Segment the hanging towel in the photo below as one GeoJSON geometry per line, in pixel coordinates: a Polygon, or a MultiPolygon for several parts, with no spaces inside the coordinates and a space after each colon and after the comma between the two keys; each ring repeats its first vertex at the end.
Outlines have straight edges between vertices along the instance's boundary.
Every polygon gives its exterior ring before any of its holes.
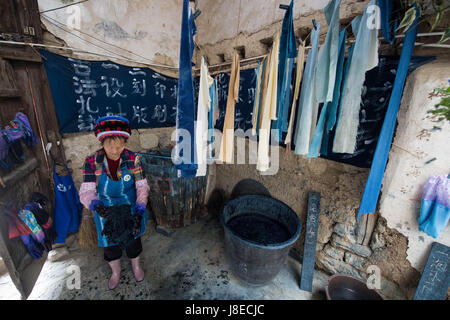
{"type": "Polygon", "coordinates": [[[443,229],[446,227],[450,217],[450,179],[445,175],[434,175],[429,178],[425,186],[421,204],[421,208],[420,215],[418,219],[419,226],[419,230],[424,232],[434,238],[438,238],[443,229]]]}
{"type": "Polygon", "coordinates": [[[371,168],[362,198],[358,214],[358,219],[362,214],[375,212],[382,181],[387,161],[392,140],[393,132],[395,127],[397,115],[402,95],[404,85],[417,33],[419,16],[418,10],[416,6],[416,18],[408,32],[406,34],[394,83],[388,106],[373,158],[371,168]]]}
{"type": "Polygon", "coordinates": [[[281,141],[283,132],[287,132],[288,111],[291,88],[291,82],[293,66],[293,62],[297,54],[296,40],[295,38],[293,20],[293,8],[294,2],[291,0],[289,7],[286,10],[282,24],[282,29],[280,38],[279,53],[278,76],[278,80],[277,95],[278,99],[277,104],[277,117],[274,122],[272,128],[279,130],[277,137],[278,141],[281,141]]]}
{"type": "Polygon", "coordinates": [[[234,53],[229,84],[228,88],[228,92],[226,110],[223,129],[222,134],[222,142],[220,148],[220,154],[219,158],[221,162],[228,163],[232,163],[234,150],[234,127],[235,109],[235,105],[238,100],[239,89],[240,79],[240,68],[239,55],[235,49],[234,53]]]}
{"type": "Polygon", "coordinates": [[[210,97],[210,88],[213,83],[213,78],[209,75],[207,65],[203,56],[201,59],[200,80],[197,113],[196,130],[195,134],[198,165],[196,176],[206,176],[207,160],[207,150],[208,128],[209,124],[208,117],[208,112],[210,109],[211,98],[210,97]]]}
{"type": "Polygon", "coordinates": [[[352,154],[355,150],[357,131],[359,123],[359,115],[362,90],[365,79],[365,72],[375,67],[378,63],[378,48],[377,29],[368,27],[368,20],[373,13],[368,13],[367,8],[377,3],[372,0],[364,11],[363,17],[355,18],[352,24],[353,29],[356,34],[356,40],[347,80],[343,89],[341,107],[339,116],[340,120],[336,128],[336,132],[333,147],[333,152],[340,153],[348,153],[352,154]]]}
{"type": "Polygon", "coordinates": [[[341,31],[339,39],[339,47],[335,80],[333,92],[333,100],[325,103],[321,111],[321,114],[315,131],[313,137],[309,151],[308,156],[310,158],[318,157],[322,145],[327,144],[328,138],[328,133],[334,126],[336,119],[336,111],[340,96],[341,84],[343,69],[345,53],[346,33],[345,29],[341,31]]]}
{"type": "Polygon", "coordinates": [[[304,43],[302,42],[299,47],[298,52],[299,52],[297,60],[296,73],[295,87],[294,91],[294,95],[291,107],[291,111],[289,119],[289,124],[287,134],[285,139],[286,151],[290,149],[291,140],[295,114],[296,107],[300,88],[300,84],[302,77],[304,65],[305,47],[304,43]]]}
{"type": "Polygon", "coordinates": [[[311,131],[313,124],[312,120],[316,106],[316,101],[314,93],[315,74],[316,68],[318,49],[318,44],[320,28],[320,23],[314,21],[314,27],[311,33],[311,48],[308,54],[308,56],[300,94],[299,111],[297,114],[297,122],[294,138],[295,149],[294,153],[298,155],[307,155],[310,143],[311,131]]]}
{"type": "Polygon", "coordinates": [[[266,65],[266,69],[264,73],[264,80],[260,116],[259,140],[258,145],[258,151],[257,170],[264,172],[269,169],[269,150],[270,136],[271,120],[276,120],[277,89],[278,65],[280,34],[277,34],[273,43],[266,65]]]}
{"type": "Polygon", "coordinates": [[[319,103],[332,101],[333,97],[334,89],[336,78],[336,74],[339,44],[339,9],[341,0],[331,0],[324,9],[325,16],[329,27],[325,41],[322,46],[322,50],[318,60],[315,83],[316,87],[316,98],[319,103]]]}
{"type": "Polygon", "coordinates": [[[179,176],[184,177],[195,177],[197,168],[197,164],[195,164],[196,155],[195,146],[195,129],[194,124],[195,118],[194,91],[192,73],[192,56],[194,49],[193,37],[196,32],[196,28],[193,15],[189,7],[189,0],[183,0],[183,6],[181,32],[179,70],[178,88],[177,97],[176,128],[177,132],[177,140],[175,146],[175,153],[174,157],[176,161],[181,163],[175,165],[179,176]],[[186,141],[180,141],[181,131],[179,135],[179,129],[187,130],[190,135],[190,140],[188,144],[186,141]],[[183,147],[188,147],[187,149],[182,150],[183,147]],[[181,150],[184,153],[181,155],[181,150]]]}
{"type": "Polygon", "coordinates": [[[378,5],[380,10],[381,27],[383,36],[390,44],[394,43],[396,30],[398,26],[398,20],[396,19],[391,22],[394,3],[392,0],[378,0],[378,5]]]}

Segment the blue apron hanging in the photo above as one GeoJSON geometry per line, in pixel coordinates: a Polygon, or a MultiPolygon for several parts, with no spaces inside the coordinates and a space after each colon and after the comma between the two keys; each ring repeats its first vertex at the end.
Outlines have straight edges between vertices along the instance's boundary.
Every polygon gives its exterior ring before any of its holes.
{"type": "MultiPolygon", "coordinates": [[[[135,215],[134,207],[136,203],[136,192],[135,181],[133,176],[127,168],[122,169],[121,180],[116,181],[108,177],[104,170],[103,171],[99,179],[97,187],[98,196],[105,206],[126,205],[131,205],[131,214],[135,215]]],[[[101,217],[94,211],[94,219],[97,231],[98,245],[101,247],[117,246],[118,244],[110,242],[107,237],[101,234],[105,225],[106,219],[101,217]]],[[[145,232],[147,219],[146,212],[145,212],[141,220],[141,226],[140,233],[135,238],[135,239],[141,236],[145,232]]]]}
{"type": "Polygon", "coordinates": [[[78,231],[81,221],[83,207],[79,199],[78,193],[69,170],[66,164],[64,164],[67,170],[68,174],[67,176],[60,176],[56,174],[55,163],[53,160],[53,173],[55,188],[55,195],[54,224],[55,230],[58,235],[54,243],[65,243],[66,239],[67,233],[78,231]]]}

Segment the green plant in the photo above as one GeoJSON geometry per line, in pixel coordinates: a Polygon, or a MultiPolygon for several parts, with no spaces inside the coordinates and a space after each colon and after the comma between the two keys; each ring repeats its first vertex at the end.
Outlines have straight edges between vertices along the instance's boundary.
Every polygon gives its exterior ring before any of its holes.
{"type": "MultiPolygon", "coordinates": [[[[404,11],[404,16],[397,29],[397,31],[401,29],[405,32],[411,26],[415,19],[417,14],[414,5],[416,5],[418,9],[418,14],[421,19],[418,23],[426,22],[430,27],[429,32],[433,32],[441,22],[446,12],[450,10],[450,6],[445,6],[449,2],[444,0],[430,0],[426,1],[412,0],[406,1],[400,0],[400,8],[404,11]]],[[[441,38],[437,43],[443,43],[450,39],[450,26],[444,32],[441,38]]]]}
{"type": "Polygon", "coordinates": [[[450,121],[450,86],[446,88],[436,88],[432,94],[430,95],[433,96],[439,96],[441,97],[441,101],[433,107],[435,108],[430,110],[426,112],[432,114],[432,117],[436,119],[435,121],[437,122],[444,121],[450,121]]]}

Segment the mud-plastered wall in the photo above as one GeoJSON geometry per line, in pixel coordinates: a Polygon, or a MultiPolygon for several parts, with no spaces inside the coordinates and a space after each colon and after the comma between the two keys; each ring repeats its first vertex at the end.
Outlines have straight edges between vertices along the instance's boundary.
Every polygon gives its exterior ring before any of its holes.
{"type": "MultiPolygon", "coordinates": [[[[39,8],[41,15],[41,21],[46,30],[44,34],[44,43],[49,45],[71,47],[80,50],[57,50],[50,48],[49,50],[65,56],[89,60],[111,60],[117,63],[131,66],[148,67],[148,64],[161,64],[175,67],[171,69],[153,69],[168,76],[177,77],[181,24],[182,2],[174,0],[162,1],[152,1],[138,0],[134,1],[116,0],[89,1],[56,10],[52,9],[64,6],[72,2],[57,0],[38,0],[39,8]]],[[[63,134],[63,144],[68,165],[77,188],[81,185],[84,159],[101,147],[93,132],[83,133],[63,134]]],[[[172,146],[171,135],[175,127],[169,128],[141,129],[133,130],[126,147],[134,152],[145,152],[153,148],[163,148],[172,146]]]]}
{"type": "Polygon", "coordinates": [[[450,172],[450,125],[448,121],[435,122],[428,112],[440,101],[441,97],[437,96],[434,91],[437,88],[445,88],[449,87],[450,71],[450,56],[442,57],[419,68],[410,75],[404,89],[403,96],[398,115],[398,125],[389,156],[389,162],[386,169],[383,182],[382,194],[380,200],[380,214],[386,221],[388,227],[396,230],[408,238],[407,259],[416,270],[422,272],[427,259],[433,242],[437,241],[450,247],[450,224],[441,232],[438,238],[434,238],[423,232],[419,231],[418,218],[420,214],[422,196],[426,182],[432,175],[442,175],[447,176],[450,172]]]}

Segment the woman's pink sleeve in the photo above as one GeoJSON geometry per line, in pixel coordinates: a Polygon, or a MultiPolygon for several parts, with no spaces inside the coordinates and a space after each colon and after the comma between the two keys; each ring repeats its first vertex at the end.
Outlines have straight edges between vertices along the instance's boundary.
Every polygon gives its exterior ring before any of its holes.
{"type": "Polygon", "coordinates": [[[139,204],[143,204],[146,206],[147,204],[149,192],[150,189],[148,183],[146,179],[144,178],[145,179],[137,180],[136,183],[136,188],[137,198],[136,203],[139,204]]]}
{"type": "Polygon", "coordinates": [[[90,205],[93,200],[97,200],[99,199],[97,195],[96,184],[95,182],[83,182],[80,187],[79,195],[80,201],[88,210],[90,205]]]}

